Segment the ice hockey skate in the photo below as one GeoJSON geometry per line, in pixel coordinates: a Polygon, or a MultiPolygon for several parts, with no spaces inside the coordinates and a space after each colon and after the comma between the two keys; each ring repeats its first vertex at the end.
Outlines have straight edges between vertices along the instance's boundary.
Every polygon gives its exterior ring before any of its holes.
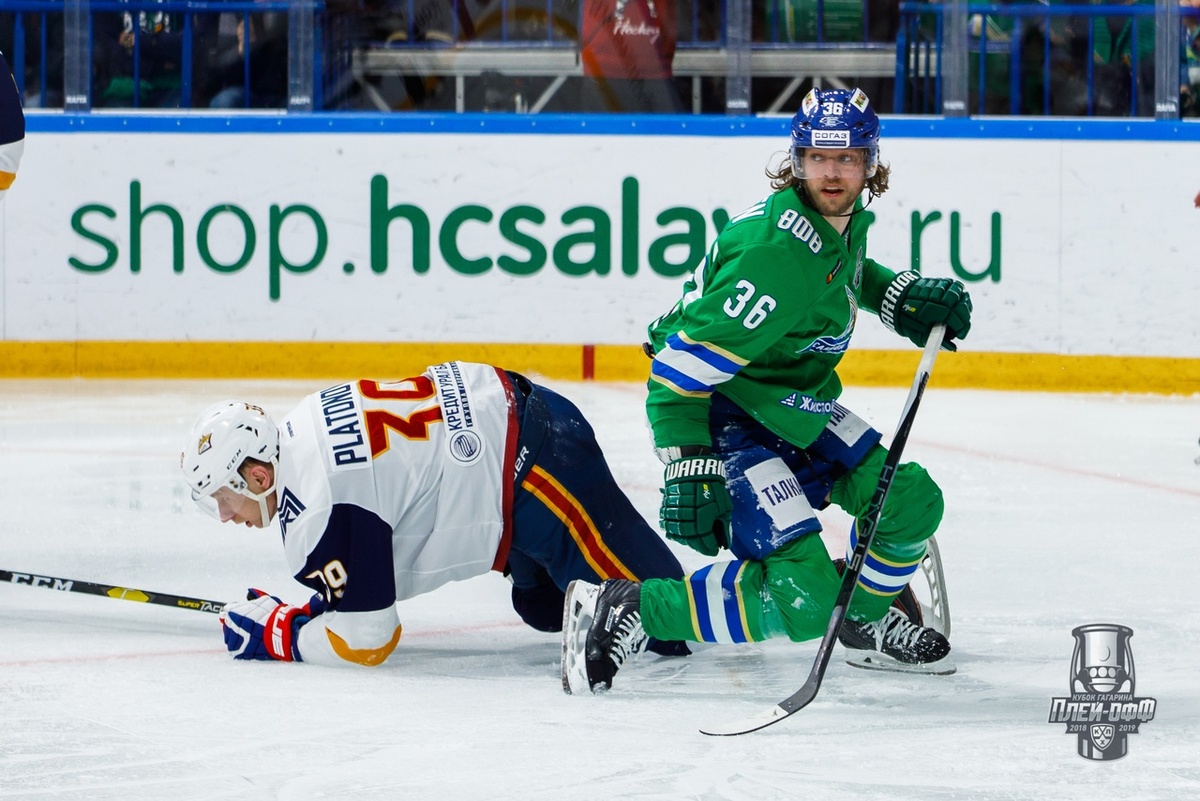
{"type": "Polygon", "coordinates": [[[847,650],[847,664],[865,669],[938,675],[950,675],[957,669],[949,660],[950,646],[946,638],[933,629],[913,623],[904,611],[893,605],[881,620],[873,622],[844,621],[838,639],[847,650]]]}
{"type": "Polygon", "coordinates": [[[639,609],[640,584],[629,580],[608,580],[599,586],[583,581],[574,581],[567,587],[563,625],[562,681],[564,693],[579,694],[585,691],[602,692],[611,688],[613,675],[628,661],[644,652],[649,639],[642,628],[639,609]]]}

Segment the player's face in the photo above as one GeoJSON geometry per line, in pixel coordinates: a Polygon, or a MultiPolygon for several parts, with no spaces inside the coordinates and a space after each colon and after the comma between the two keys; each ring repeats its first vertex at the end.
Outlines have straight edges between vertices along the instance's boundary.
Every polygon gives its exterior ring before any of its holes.
{"type": "Polygon", "coordinates": [[[222,487],[212,494],[212,498],[216,501],[220,516],[221,522],[232,522],[252,527],[260,528],[264,525],[259,504],[253,499],[239,493],[228,487],[222,487]]]}
{"type": "Polygon", "coordinates": [[[843,216],[851,212],[855,202],[866,186],[865,174],[868,155],[866,149],[823,150],[810,148],[804,151],[802,159],[804,182],[808,196],[822,217],[843,216]]]}

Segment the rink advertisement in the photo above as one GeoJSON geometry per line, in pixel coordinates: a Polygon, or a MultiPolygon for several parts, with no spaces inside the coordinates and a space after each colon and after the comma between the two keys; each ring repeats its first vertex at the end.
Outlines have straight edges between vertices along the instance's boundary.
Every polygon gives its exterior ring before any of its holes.
{"type": "MultiPolygon", "coordinates": [[[[787,136],[678,136],[493,134],[233,133],[39,133],[31,138],[20,187],[4,204],[3,339],[34,342],[143,341],[412,342],[637,345],[646,325],[676,302],[682,282],[724,223],[770,191],[764,169],[783,158],[787,136]]],[[[868,256],[891,267],[962,279],[976,302],[970,350],[1007,353],[1179,357],[1200,355],[1200,329],[1183,325],[1200,290],[1191,234],[1200,218],[1191,201],[1197,187],[1177,182],[1177,165],[1200,159],[1198,142],[956,138],[890,135],[886,126],[882,159],[892,167],[891,188],[864,211],[871,224],[868,256]]],[[[854,347],[887,350],[908,348],[871,315],[861,315],[854,347]]]]}

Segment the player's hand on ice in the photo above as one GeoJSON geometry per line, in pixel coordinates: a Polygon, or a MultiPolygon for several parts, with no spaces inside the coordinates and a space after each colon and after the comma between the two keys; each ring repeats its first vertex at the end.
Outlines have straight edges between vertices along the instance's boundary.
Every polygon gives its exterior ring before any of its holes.
{"type": "Polygon", "coordinates": [[[716,556],[721,547],[727,546],[732,503],[726,484],[726,476],[724,466],[719,458],[707,454],[680,458],[666,465],[662,505],[660,511],[660,523],[668,539],[682,543],[707,556],[716,556]]]}
{"type": "Polygon", "coordinates": [[[932,328],[940,323],[946,326],[943,347],[951,351],[958,350],[953,340],[965,339],[970,329],[972,305],[969,295],[960,280],[921,277],[912,272],[903,272],[895,278],[886,293],[880,314],[882,321],[897,333],[907,337],[919,347],[924,347],[932,328]]]}
{"type": "Polygon", "coordinates": [[[290,605],[260,590],[251,588],[248,592],[248,601],[230,603],[225,606],[220,616],[226,646],[235,659],[260,660],[300,661],[301,657],[296,647],[296,639],[300,626],[324,609],[324,601],[317,595],[303,607],[290,605]]]}

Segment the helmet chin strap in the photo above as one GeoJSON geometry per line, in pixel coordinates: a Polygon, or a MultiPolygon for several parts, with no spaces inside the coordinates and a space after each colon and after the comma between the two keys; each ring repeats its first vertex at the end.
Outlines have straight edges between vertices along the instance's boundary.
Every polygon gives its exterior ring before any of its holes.
{"type": "Polygon", "coordinates": [[[252,496],[258,503],[260,511],[262,523],[262,527],[266,527],[270,522],[272,518],[267,501],[267,498],[275,492],[274,488],[272,487],[257,495],[252,496]]]}

